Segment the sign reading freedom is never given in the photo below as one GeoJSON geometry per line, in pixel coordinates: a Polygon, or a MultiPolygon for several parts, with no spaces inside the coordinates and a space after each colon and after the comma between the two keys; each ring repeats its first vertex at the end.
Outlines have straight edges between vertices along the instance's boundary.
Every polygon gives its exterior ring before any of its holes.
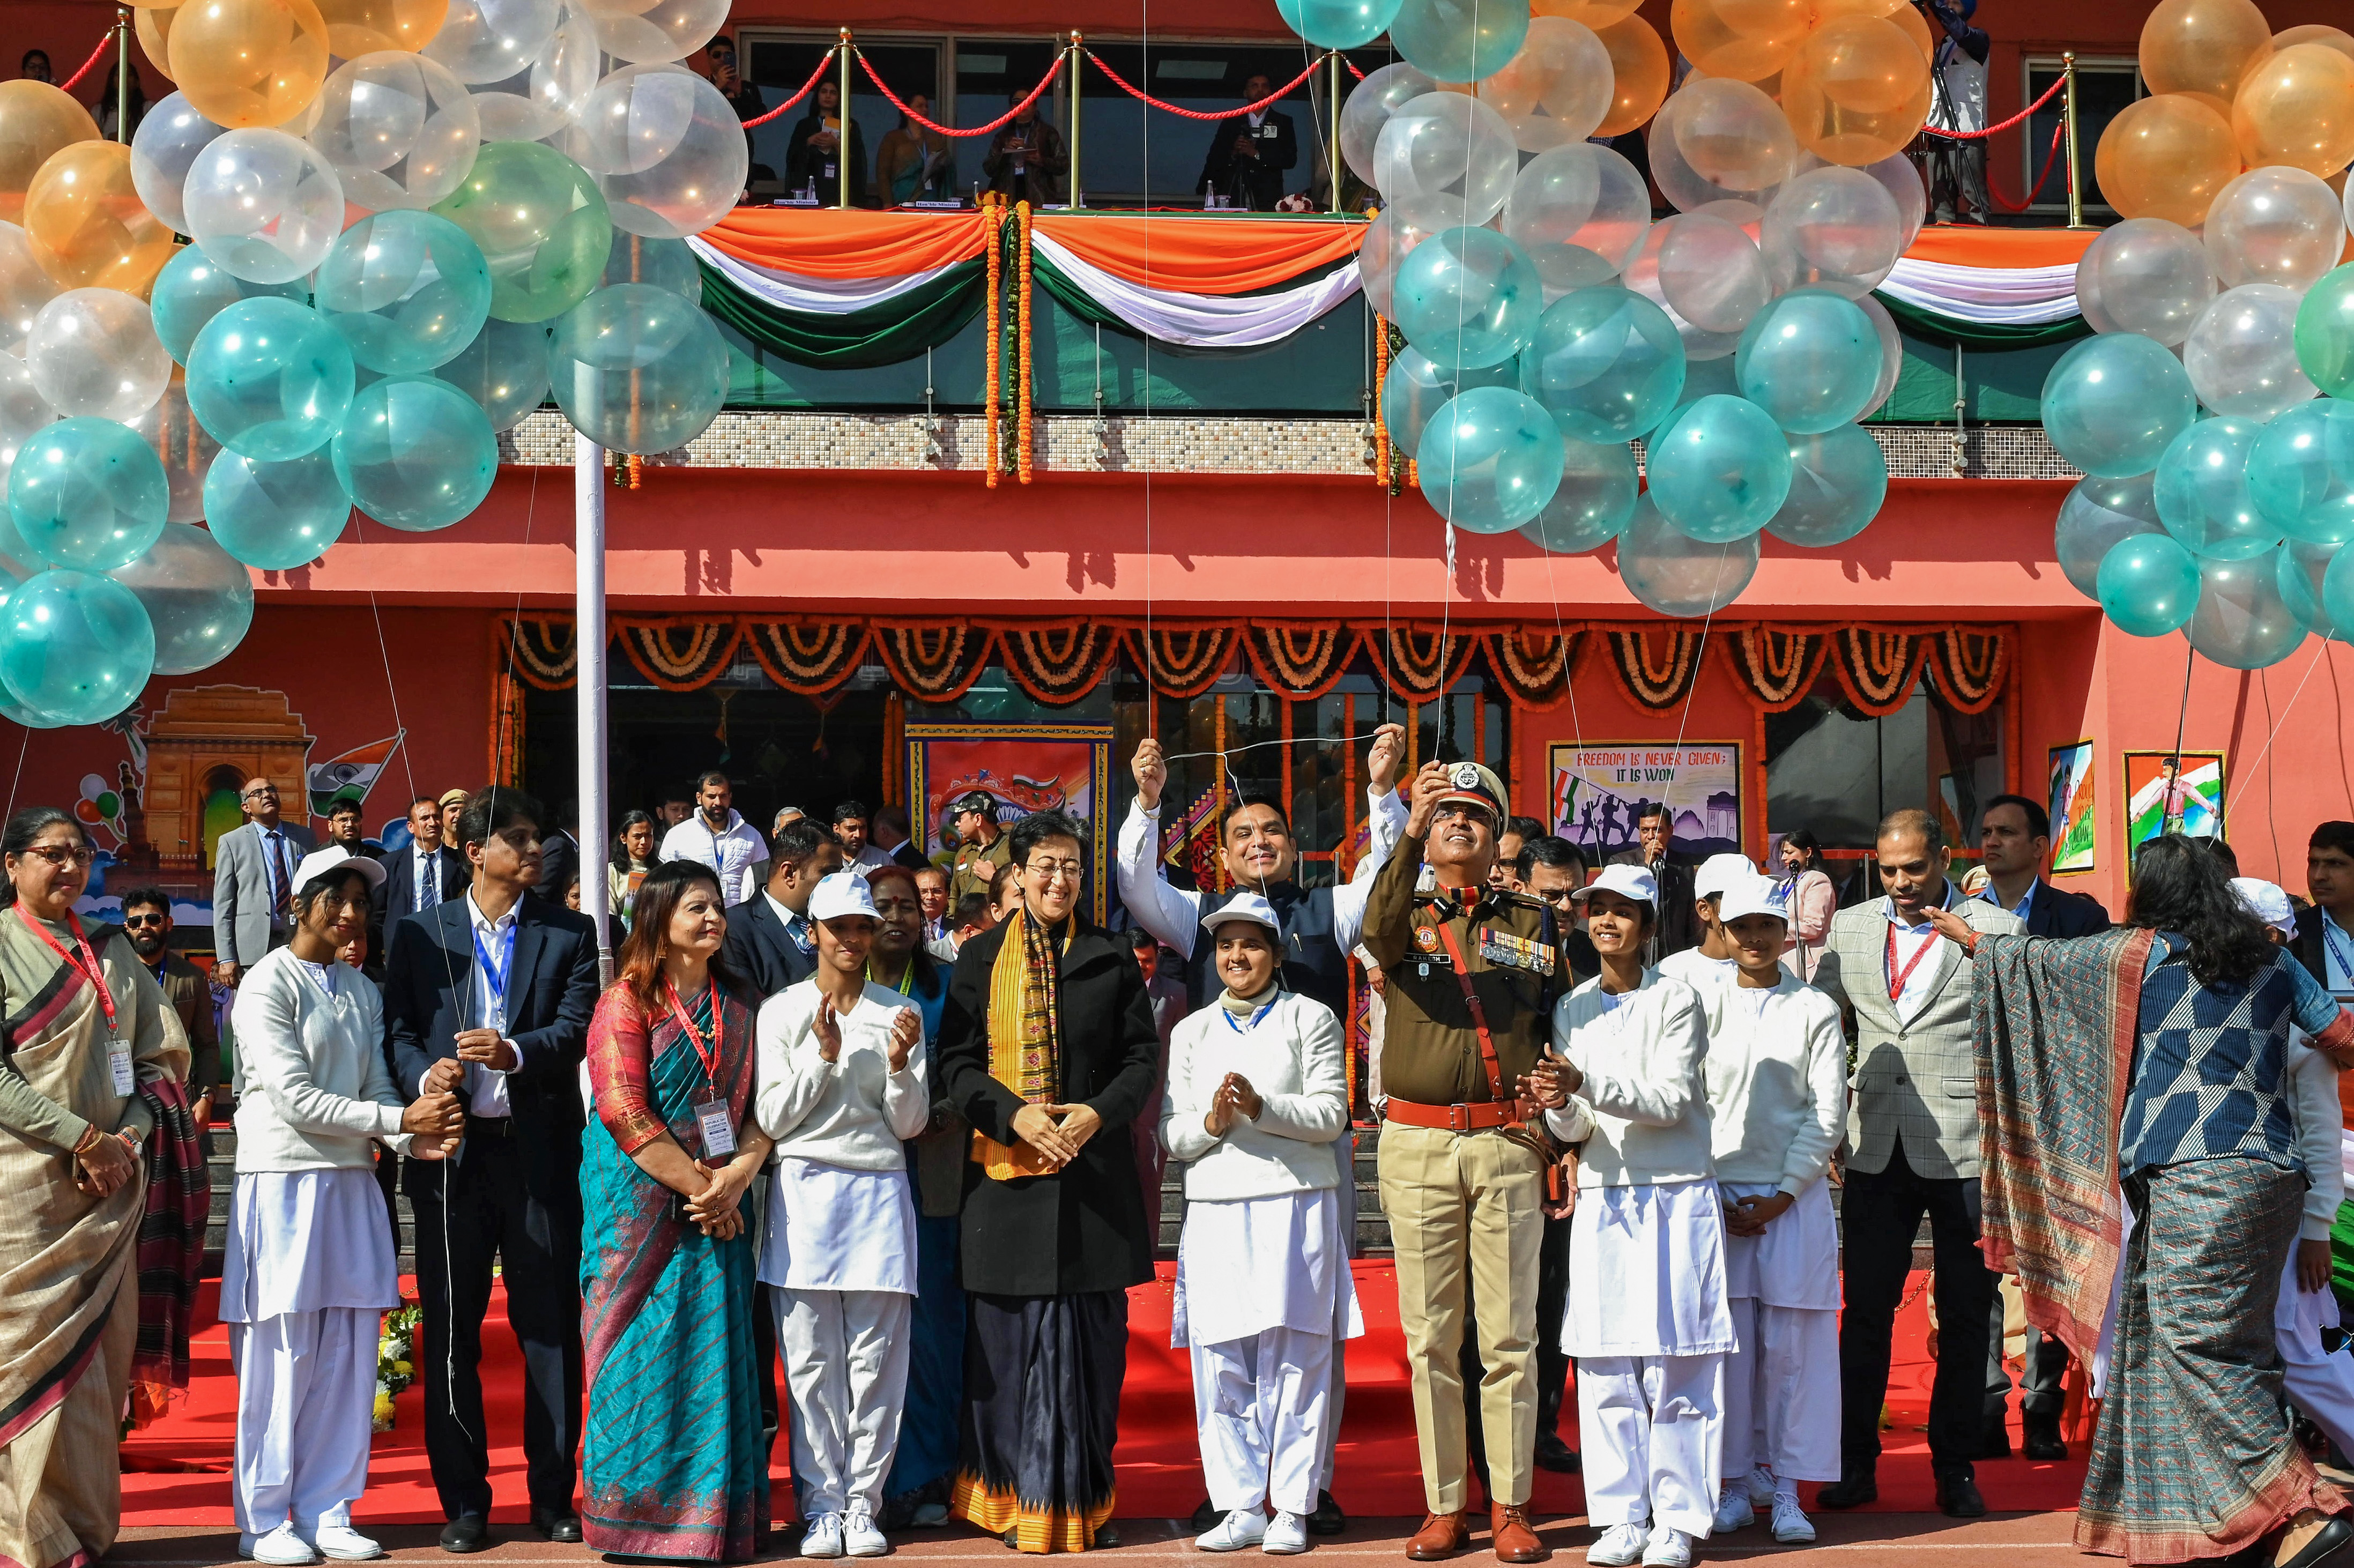
{"type": "Polygon", "coordinates": [[[1600,858],[1638,845],[1637,822],[1645,805],[1664,801],[1670,813],[1673,847],[1682,855],[1701,855],[1740,848],[1742,750],[1736,743],[1681,745],[1554,745],[1549,754],[1551,829],[1600,858]]]}

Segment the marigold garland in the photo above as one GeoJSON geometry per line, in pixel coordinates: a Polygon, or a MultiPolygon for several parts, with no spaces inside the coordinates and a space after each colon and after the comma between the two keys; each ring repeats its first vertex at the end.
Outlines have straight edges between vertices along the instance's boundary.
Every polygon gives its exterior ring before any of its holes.
{"type": "Polygon", "coordinates": [[[981,200],[987,220],[986,269],[985,396],[986,485],[991,488],[998,486],[1000,464],[1000,398],[1002,267],[1001,251],[1002,228],[998,213],[1000,199],[995,193],[985,194],[981,200]]]}
{"type": "Polygon", "coordinates": [[[1017,238],[1016,327],[1018,363],[1016,445],[1018,482],[1024,485],[1032,483],[1034,426],[1032,316],[1033,269],[1032,207],[1026,199],[1016,206],[1017,238]]]}
{"type": "Polygon", "coordinates": [[[1392,478],[1392,447],[1380,402],[1393,356],[1388,322],[1376,313],[1373,319],[1375,344],[1375,362],[1373,416],[1373,438],[1376,455],[1375,476],[1378,483],[1386,488],[1392,478]]]}

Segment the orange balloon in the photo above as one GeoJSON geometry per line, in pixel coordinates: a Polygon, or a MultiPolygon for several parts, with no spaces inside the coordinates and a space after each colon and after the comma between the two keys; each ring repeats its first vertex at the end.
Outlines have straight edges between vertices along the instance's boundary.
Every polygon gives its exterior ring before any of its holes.
{"type": "Polygon", "coordinates": [[[98,128],[86,108],[53,85],[22,79],[0,83],[0,221],[22,222],[26,193],[42,166],[57,153],[71,143],[99,139],[98,128]]]}
{"type": "Polygon", "coordinates": [[[418,52],[438,34],[446,19],[450,0],[316,0],[327,26],[329,51],[340,59],[351,59],[368,53],[386,51],[418,52]]]}
{"type": "Polygon", "coordinates": [[[1639,7],[1640,0],[1532,0],[1532,14],[1536,16],[1553,16],[1577,21],[1597,32],[1634,13],[1639,7]]]}
{"type": "Polygon", "coordinates": [[[2354,60],[2354,34],[2328,25],[2308,24],[2286,29],[2273,36],[2273,45],[2275,52],[2299,45],[2317,44],[2329,48],[2354,60]]]}
{"type": "Polygon", "coordinates": [[[1673,0],[1670,17],[1672,34],[1682,55],[1707,76],[1748,80],[1777,73],[1807,30],[1809,18],[1808,0],[1673,0]]]}
{"type": "Polygon", "coordinates": [[[2117,113],[2104,132],[2095,153],[2094,174],[2100,197],[2125,217],[2155,217],[2191,228],[2201,226],[2214,196],[2243,170],[2231,126],[2206,103],[2189,94],[2172,92],[2136,101],[2117,113]]]}
{"type": "Polygon", "coordinates": [[[2139,39],[2139,64],[2152,95],[2186,91],[2204,92],[2230,101],[2247,71],[2273,51],[2271,26],[2252,0],[2159,0],[2146,20],[2139,39]]]}
{"type": "Polygon", "coordinates": [[[326,25],[313,0],[202,0],[201,4],[186,5],[175,15],[169,38],[172,77],[189,103],[204,117],[228,128],[280,126],[300,114],[313,101],[326,75],[329,51],[326,25]]]}
{"type": "Polygon", "coordinates": [[[1932,58],[1935,44],[1920,9],[1906,0],[1813,0],[1811,27],[1816,30],[1840,17],[1858,15],[1874,16],[1898,26],[1913,38],[1925,58],[1932,58]]]}
{"type": "Polygon", "coordinates": [[[134,29],[148,65],[167,80],[172,79],[168,63],[168,35],[176,9],[162,7],[142,7],[134,10],[134,29]]]}
{"type": "Polygon", "coordinates": [[[113,288],[143,299],[175,248],[173,231],[145,209],[133,185],[130,147],[121,143],[95,141],[73,143],[52,156],[37,175],[25,197],[23,223],[37,262],[60,289],[113,288]]]}
{"type": "Polygon", "coordinates": [[[2242,159],[2251,167],[2285,164],[2326,176],[2354,162],[2354,58],[2316,42],[2276,50],[2247,75],[2232,105],[2231,122],[2242,159]]]}
{"type": "Polygon", "coordinates": [[[1655,30],[1638,15],[1630,15],[1595,31],[1609,53],[1614,75],[1614,99],[1609,111],[1594,134],[1599,138],[1619,135],[1641,126],[1651,118],[1666,97],[1670,68],[1666,48],[1655,30]]]}
{"type": "Polygon", "coordinates": [[[1806,38],[1783,73],[1780,101],[1801,145],[1828,162],[1860,168],[1901,152],[1915,136],[1927,115],[1933,96],[1928,62],[1902,26],[1885,19],[1852,15],[1833,19],[1806,38]]]}

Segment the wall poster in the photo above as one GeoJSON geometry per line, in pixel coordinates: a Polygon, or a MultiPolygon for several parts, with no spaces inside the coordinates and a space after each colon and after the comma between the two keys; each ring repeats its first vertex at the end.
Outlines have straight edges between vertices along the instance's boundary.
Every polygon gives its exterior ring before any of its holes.
{"type": "Polygon", "coordinates": [[[1673,847],[1683,856],[1741,851],[1742,762],[1738,743],[1663,746],[1638,743],[1609,745],[1553,744],[1549,754],[1551,829],[1581,846],[1597,862],[1638,843],[1637,820],[1644,805],[1663,800],[1671,815],[1673,847]]]}
{"type": "Polygon", "coordinates": [[[907,727],[908,798],[914,830],[928,855],[943,848],[942,808],[949,800],[978,789],[995,799],[1000,823],[1008,827],[1032,812],[1048,810],[1066,810],[1087,828],[1088,909],[1095,921],[1103,922],[1108,914],[1111,750],[1114,731],[1110,725],[909,724],[907,727]]]}

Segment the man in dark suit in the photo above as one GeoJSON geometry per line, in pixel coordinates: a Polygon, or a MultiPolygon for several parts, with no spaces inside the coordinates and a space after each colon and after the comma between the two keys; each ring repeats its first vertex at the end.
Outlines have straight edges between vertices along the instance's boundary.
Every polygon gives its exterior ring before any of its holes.
{"type": "Polygon", "coordinates": [[[328,826],[326,847],[335,847],[355,857],[381,861],[385,852],[366,839],[362,823],[362,805],[357,800],[344,798],[334,800],[325,815],[328,826]]]}
{"type": "Polygon", "coordinates": [[[814,936],[805,912],[817,882],[843,866],[843,849],[826,828],[805,817],[786,824],[773,839],[769,877],[761,891],[730,909],[723,956],[765,999],[814,972],[814,936]]]}
{"type": "Polygon", "coordinates": [[[893,861],[914,872],[921,872],[930,865],[920,846],[909,837],[909,819],[904,808],[886,804],[875,809],[871,821],[870,842],[893,861]]]}
{"type": "Polygon", "coordinates": [[[579,1287],[581,1137],[585,1114],[577,1081],[599,984],[594,927],[585,916],[525,895],[540,874],[539,805],[519,791],[493,787],[469,799],[459,829],[473,883],[461,895],[395,924],[385,987],[387,1056],[404,1096],[454,1091],[469,1108],[461,1144],[445,1161],[405,1161],[406,1187],[416,1224],[418,1277],[424,1315],[425,1443],[447,1523],[440,1540],[445,1551],[471,1553],[489,1546],[488,1442],[478,1369],[494,1262],[503,1264],[508,1314],[524,1355],[525,1380],[524,1438],[533,1522],[549,1541],[581,1540],[574,1506],[582,1390],[579,1287]]]}
{"type": "Polygon", "coordinates": [[[2296,936],[2291,948],[2311,974],[2343,1001],[2354,999],[2354,822],[2332,820],[2319,823],[2309,837],[2306,883],[2312,905],[2296,911],[2296,936]]]}
{"type": "MultiPolygon", "coordinates": [[[[1273,211],[1285,194],[1285,174],[1298,165],[1299,150],[1291,120],[1269,108],[1234,115],[1216,123],[1196,192],[1223,195],[1229,206],[1260,211],[1273,211]]],[[[1272,87],[1267,76],[1255,72],[1243,82],[1242,99],[1247,104],[1267,98],[1272,87]]]]}
{"type": "MultiPolygon", "coordinates": [[[[2026,920],[2029,936],[2071,938],[2106,930],[2112,923],[2104,906],[2089,895],[2061,890],[2042,877],[2051,852],[2049,814],[2044,805],[2021,795],[2001,794],[1988,800],[1981,814],[1980,849],[1989,885],[1978,896],[2026,920]]],[[[2064,1405],[2063,1376],[2069,1357],[2062,1342],[2031,1326],[2028,1331],[2020,1383],[2022,1433],[2026,1457],[2044,1461],[2064,1459],[2068,1453],[2059,1427],[2064,1405]]],[[[2004,1306],[1999,1296],[1993,1309],[1982,1459],[2007,1458],[2011,1453],[2006,1411],[2012,1383],[2003,1361],[2004,1306]]]]}
{"type": "Polygon", "coordinates": [[[1674,858],[1671,847],[1672,812],[1665,802],[1647,801],[1638,807],[1637,820],[1638,844],[1610,855],[1607,863],[1642,865],[1652,873],[1659,901],[1659,914],[1644,956],[1647,967],[1656,965],[1660,959],[1699,945],[1701,930],[1694,906],[1693,868],[1674,858]]]}
{"type": "Polygon", "coordinates": [[[387,874],[376,891],[373,950],[386,952],[385,928],[409,915],[428,911],[443,903],[458,898],[470,883],[466,860],[442,841],[441,817],[437,802],[429,796],[413,800],[407,821],[412,842],[401,850],[387,852],[382,859],[387,874]]]}
{"type": "MultiPolygon", "coordinates": [[[[563,906],[567,889],[579,876],[581,861],[578,841],[571,829],[576,818],[576,807],[567,800],[557,806],[555,817],[543,836],[541,875],[530,895],[563,906]]],[[[583,908],[588,906],[584,889],[583,908]]]]}

